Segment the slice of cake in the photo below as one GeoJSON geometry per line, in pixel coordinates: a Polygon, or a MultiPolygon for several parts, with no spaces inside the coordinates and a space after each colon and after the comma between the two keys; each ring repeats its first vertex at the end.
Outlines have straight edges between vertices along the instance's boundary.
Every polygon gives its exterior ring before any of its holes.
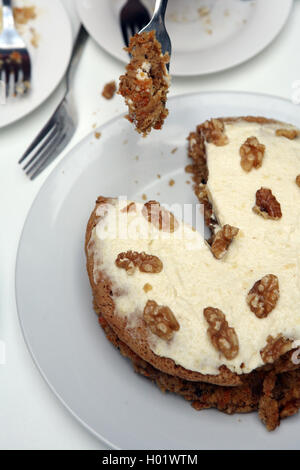
{"type": "Polygon", "coordinates": [[[131,56],[131,60],[126,69],[126,74],[120,77],[119,93],[124,97],[129,110],[128,118],[130,122],[134,123],[137,131],[145,136],[153,129],[161,129],[168,112],[166,108],[167,96],[170,83],[170,77],[166,66],[170,59],[168,54],[163,55],[160,43],[156,39],[154,31],[137,34],[131,38],[129,46],[126,50],[131,56]]]}
{"type": "Polygon", "coordinates": [[[296,177],[300,174],[300,146],[299,131],[292,126],[261,118],[250,118],[208,120],[189,136],[189,154],[194,160],[192,167],[196,194],[204,205],[206,220],[212,231],[210,244],[204,242],[203,236],[154,200],[144,204],[112,198],[99,198],[88,225],[86,237],[87,266],[97,313],[108,337],[142,370],[162,388],[181,394],[193,402],[196,409],[215,407],[229,413],[257,409],[269,429],[274,429],[282,418],[296,413],[299,407],[299,366],[294,351],[300,338],[300,278],[298,270],[300,253],[300,192],[296,177]]]}

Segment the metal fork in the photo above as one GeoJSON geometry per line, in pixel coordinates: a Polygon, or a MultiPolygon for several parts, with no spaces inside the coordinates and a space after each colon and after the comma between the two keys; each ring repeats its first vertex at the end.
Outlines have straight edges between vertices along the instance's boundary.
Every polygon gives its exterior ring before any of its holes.
{"type": "Polygon", "coordinates": [[[37,136],[19,161],[19,164],[25,163],[23,169],[28,177],[32,180],[36,178],[62,151],[71,139],[77,126],[78,118],[74,107],[72,93],[70,89],[70,84],[77,64],[83,51],[84,45],[88,36],[84,28],[81,26],[73,51],[66,75],[66,84],[64,96],[51,117],[44,127],[37,136]]]}
{"type": "MultiPolygon", "coordinates": [[[[163,54],[168,53],[171,58],[172,48],[170,38],[166,29],[165,22],[165,17],[166,9],[168,4],[168,0],[156,0],[155,8],[153,16],[151,20],[140,32],[141,33],[150,31],[155,30],[156,34],[156,38],[161,45],[163,54]]],[[[169,64],[166,65],[169,71],[169,64]]]]}
{"type": "Polygon", "coordinates": [[[133,36],[141,30],[144,26],[148,24],[150,20],[150,16],[147,9],[144,6],[139,0],[127,0],[126,4],[125,4],[120,13],[120,21],[123,38],[126,45],[128,48],[130,36],[133,36]]]}
{"type": "MultiPolygon", "coordinates": [[[[124,40],[128,46],[128,37],[127,33],[129,28],[133,35],[137,32],[141,33],[146,31],[148,32],[154,30],[156,31],[156,38],[160,43],[162,47],[162,52],[164,55],[167,51],[171,57],[172,49],[170,38],[167,32],[165,24],[165,16],[168,0],[156,0],[155,9],[151,21],[148,15],[148,23],[140,29],[141,20],[138,16],[139,9],[134,12],[134,4],[136,4],[135,0],[129,0],[124,8],[126,8],[130,2],[132,4],[131,8],[127,10],[125,15],[121,13],[121,23],[124,40]],[[131,16],[132,15],[129,19],[129,12],[131,16]]],[[[167,68],[169,71],[169,64],[167,64],[167,68]]],[[[141,5],[143,9],[145,8],[141,5]]]]}
{"type": "Polygon", "coordinates": [[[13,96],[18,96],[22,95],[28,91],[30,87],[31,71],[31,63],[29,53],[23,40],[15,28],[12,5],[10,0],[2,0],[3,26],[3,30],[0,36],[0,79],[5,85],[5,91],[6,97],[13,96]]]}

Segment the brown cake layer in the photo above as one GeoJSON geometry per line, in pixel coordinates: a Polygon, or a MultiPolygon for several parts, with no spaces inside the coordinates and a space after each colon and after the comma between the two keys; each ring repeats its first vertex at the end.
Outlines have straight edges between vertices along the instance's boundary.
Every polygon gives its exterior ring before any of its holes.
{"type": "Polygon", "coordinates": [[[293,415],[297,413],[300,407],[300,369],[283,372],[288,367],[293,368],[288,355],[280,360],[275,369],[269,371],[263,370],[255,371],[248,375],[243,377],[243,385],[236,387],[227,387],[210,384],[203,382],[193,382],[169,375],[155,368],[141,358],[122,342],[101,314],[96,304],[94,304],[95,310],[99,317],[99,322],[105,333],[107,338],[123,355],[131,360],[136,372],[153,381],[164,392],[171,392],[179,395],[191,403],[196,410],[215,408],[227,414],[246,413],[258,410],[261,419],[269,431],[273,430],[280,424],[280,420],[293,415]]]}

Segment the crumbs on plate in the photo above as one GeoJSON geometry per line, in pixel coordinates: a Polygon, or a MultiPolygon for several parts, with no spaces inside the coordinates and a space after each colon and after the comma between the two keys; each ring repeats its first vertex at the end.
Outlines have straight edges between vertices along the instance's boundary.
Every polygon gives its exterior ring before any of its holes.
{"type": "Polygon", "coordinates": [[[115,94],[117,89],[115,81],[112,81],[106,84],[105,85],[102,92],[102,96],[106,99],[109,100],[113,98],[115,94]]]}

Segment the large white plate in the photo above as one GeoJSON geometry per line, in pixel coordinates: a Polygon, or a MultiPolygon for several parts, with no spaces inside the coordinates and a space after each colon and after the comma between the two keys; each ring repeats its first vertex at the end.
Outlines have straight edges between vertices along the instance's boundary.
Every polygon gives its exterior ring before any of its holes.
{"type": "MultiPolygon", "coordinates": [[[[253,57],[269,45],[281,30],[289,15],[293,2],[292,0],[255,0],[251,1],[233,0],[169,0],[167,18],[167,28],[173,44],[173,52],[171,66],[171,73],[178,76],[197,75],[211,73],[227,69],[237,65],[253,57]],[[211,24],[207,24],[209,17],[201,17],[198,8],[209,7],[211,11],[211,24]]],[[[128,62],[128,55],[123,51],[124,45],[119,24],[119,13],[126,0],[77,0],[77,8],[82,21],[86,28],[97,43],[112,55],[124,62],[128,62]]],[[[144,4],[150,7],[154,6],[154,0],[144,0],[144,4]]]]}
{"type": "Polygon", "coordinates": [[[157,199],[166,203],[196,203],[191,186],[186,184],[187,176],[184,171],[186,163],[186,135],[199,123],[207,118],[219,116],[262,115],[290,122],[300,126],[299,110],[297,106],[278,98],[252,94],[220,92],[190,95],[172,98],[169,102],[170,115],[162,131],[153,133],[146,139],[141,138],[126,120],[120,117],[101,127],[102,137],[98,141],[92,133],[76,146],[54,171],[43,186],[29,213],[20,242],[16,268],[16,295],[20,321],[28,347],[41,373],[51,388],[68,409],[84,426],[110,446],[124,449],[141,448],[145,449],[168,448],[189,449],[252,448],[287,449],[299,447],[300,418],[295,417],[283,422],[279,429],[271,434],[267,432],[256,414],[228,416],[213,410],[197,412],[184,400],[171,394],[163,394],[150,381],[135,374],[129,362],[109,344],[99,326],[92,308],[92,297],[85,267],[84,242],[86,223],[98,195],[113,196],[124,195],[139,200],[144,192],[149,199],[157,199]],[[177,182],[172,188],[167,184],[171,177],[177,182]],[[177,146],[177,153],[170,153],[177,146]]]}
{"type": "Polygon", "coordinates": [[[37,18],[24,27],[22,33],[31,55],[32,63],[32,77],[31,90],[29,94],[20,99],[9,99],[6,104],[0,106],[0,128],[12,123],[24,117],[35,109],[50,96],[61,80],[66,70],[72,50],[72,30],[69,18],[63,5],[60,0],[18,0],[14,3],[18,6],[29,5],[36,5],[37,13],[37,18]],[[34,27],[39,36],[38,48],[34,48],[31,43],[30,27],[34,27]]]}

